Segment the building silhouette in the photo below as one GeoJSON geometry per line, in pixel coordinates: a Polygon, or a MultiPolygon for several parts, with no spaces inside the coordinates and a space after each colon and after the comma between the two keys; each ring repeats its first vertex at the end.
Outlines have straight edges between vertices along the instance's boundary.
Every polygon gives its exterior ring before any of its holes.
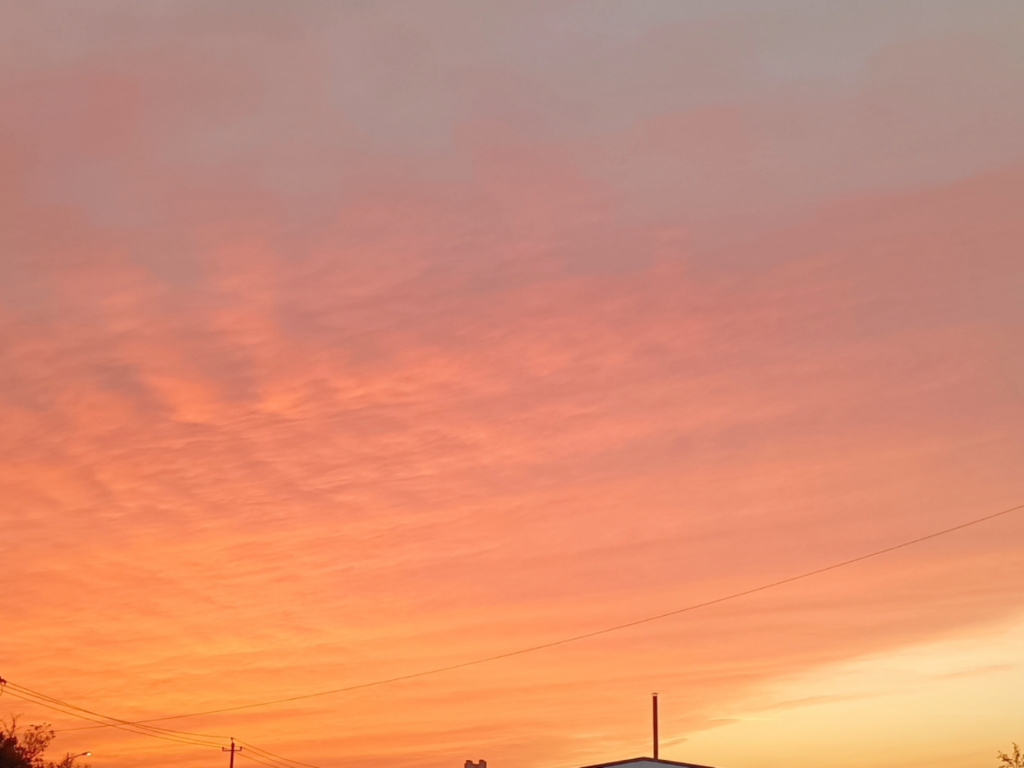
{"type": "Polygon", "coordinates": [[[711,768],[713,767],[690,763],[645,757],[638,757],[628,759],[585,766],[582,768],[711,768]]]}

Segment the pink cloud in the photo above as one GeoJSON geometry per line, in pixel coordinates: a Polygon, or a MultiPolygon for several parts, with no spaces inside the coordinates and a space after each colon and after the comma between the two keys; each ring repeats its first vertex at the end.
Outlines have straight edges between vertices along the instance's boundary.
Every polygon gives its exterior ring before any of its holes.
{"type": "MultiPolygon", "coordinates": [[[[496,43],[462,48],[410,10],[394,40],[389,19],[352,17],[370,42],[332,58],[331,44],[354,34],[327,12],[321,30],[294,16],[184,13],[170,32],[166,17],[110,13],[141,33],[110,47],[85,36],[2,76],[12,106],[0,147],[4,258],[0,271],[0,481],[11,588],[2,595],[4,676],[117,716],[159,716],[362,682],[551,640],[780,578],[1018,502],[1020,454],[1020,254],[1024,178],[1006,136],[1021,116],[997,33],[989,56],[975,42],[891,43],[825,84],[758,76],[745,49],[720,62],[718,41],[757,41],[736,19],[653,24],[625,39],[572,40],[580,58],[550,47],[547,73],[513,42],[538,35],[536,11],[477,22],[496,43]],[[990,88],[909,95],[950,50],[965,51],[990,88]],[[945,114],[914,157],[902,151],[945,114]],[[420,106],[431,135],[413,141],[420,106]],[[363,63],[373,88],[345,73],[363,63]]],[[[646,726],[631,710],[654,686],[670,690],[677,734],[715,727],[723,707],[760,695],[772,680],[1012,617],[1021,605],[1019,521],[1011,520],[744,602],[568,648],[396,686],[181,725],[240,735],[314,764],[453,764],[473,748],[498,764],[590,762],[637,750],[646,726]]],[[[61,743],[102,743],[113,765],[130,765],[140,741],[117,733],[68,732],[61,743]]],[[[147,761],[199,765],[203,754],[162,750],[147,761]]]]}

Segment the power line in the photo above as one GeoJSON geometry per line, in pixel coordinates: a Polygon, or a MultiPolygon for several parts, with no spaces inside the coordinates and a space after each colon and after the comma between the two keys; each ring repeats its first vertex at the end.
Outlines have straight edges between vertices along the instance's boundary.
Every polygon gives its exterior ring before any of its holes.
{"type": "Polygon", "coordinates": [[[78,712],[111,721],[110,726],[115,727],[122,726],[135,728],[149,732],[172,734],[179,736],[194,737],[198,739],[210,739],[224,741],[228,740],[230,736],[182,731],[146,725],[141,723],[134,723],[87,709],[39,692],[18,684],[4,682],[12,688],[13,692],[18,692],[25,696],[30,696],[75,711],[75,717],[78,712]]]}
{"type": "Polygon", "coordinates": [[[140,727],[133,727],[116,723],[108,722],[80,713],[69,707],[64,707],[11,689],[7,691],[7,695],[20,700],[32,703],[57,712],[99,724],[100,727],[112,727],[138,735],[142,735],[188,745],[210,748],[215,748],[220,746],[189,738],[176,736],[144,730],[140,727]]]}
{"type": "Polygon", "coordinates": [[[288,768],[287,764],[278,762],[268,761],[258,758],[249,753],[238,751],[238,755],[247,759],[271,768],[288,768]]]}
{"type": "Polygon", "coordinates": [[[275,758],[293,766],[298,766],[301,768],[316,768],[318,767],[305,763],[289,759],[271,752],[239,739],[238,742],[249,748],[249,749],[268,757],[272,759],[275,758]]]}
{"type": "Polygon", "coordinates": [[[236,750],[236,754],[241,757],[246,758],[273,768],[293,768],[294,765],[307,766],[307,768],[316,768],[316,766],[309,766],[309,764],[301,763],[277,756],[265,750],[260,749],[239,740],[239,743],[246,745],[246,752],[240,747],[236,750]],[[251,752],[253,751],[257,753],[258,757],[251,752]]]}
{"type": "Polygon", "coordinates": [[[444,666],[333,689],[241,705],[135,721],[129,724],[135,725],[227,713],[287,703],[381,686],[454,671],[564,645],[646,624],[742,598],[816,576],[953,533],[1024,509],[1024,503],[1001,511],[973,519],[963,523],[823,567],[706,601],[596,630],[510,651],[444,666]]]}
{"type": "MultiPolygon", "coordinates": [[[[48,709],[95,723],[100,725],[91,727],[113,727],[133,734],[147,736],[177,743],[214,749],[223,749],[222,744],[209,742],[203,738],[226,740],[230,737],[181,731],[145,725],[140,723],[132,723],[72,704],[0,678],[0,696],[4,692],[17,699],[36,704],[48,709]]],[[[263,763],[274,768],[318,768],[310,764],[294,761],[243,741],[239,740],[245,746],[263,755],[269,762],[263,763]]]]}

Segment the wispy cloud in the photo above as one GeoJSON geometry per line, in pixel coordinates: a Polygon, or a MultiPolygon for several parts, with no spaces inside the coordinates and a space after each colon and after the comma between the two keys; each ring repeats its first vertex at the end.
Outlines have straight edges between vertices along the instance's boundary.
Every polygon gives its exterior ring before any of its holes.
{"type": "MultiPolygon", "coordinates": [[[[419,5],[234,9],[226,5],[8,9],[0,95],[6,106],[0,143],[0,477],[4,538],[4,676],[117,716],[161,716],[364,682],[554,639],[708,598],[849,556],[1020,501],[1021,340],[1022,73],[1000,12],[989,9],[958,34],[949,8],[914,22],[887,5],[868,6],[845,28],[848,11],[701,12],[656,3],[505,10],[441,4],[434,15],[419,5]],[[802,24],[827,31],[835,47],[799,35],[802,24]]],[[[459,764],[468,749],[503,764],[588,762],[637,751],[647,691],[672,689],[677,733],[709,727],[773,681],[1013,616],[1022,604],[1020,520],[981,530],[704,614],[521,659],[276,710],[181,724],[235,733],[317,764],[459,764]]],[[[134,736],[77,732],[61,738],[107,746],[110,765],[133,763],[134,736]]],[[[203,754],[163,752],[148,762],[199,766],[203,754]]]]}

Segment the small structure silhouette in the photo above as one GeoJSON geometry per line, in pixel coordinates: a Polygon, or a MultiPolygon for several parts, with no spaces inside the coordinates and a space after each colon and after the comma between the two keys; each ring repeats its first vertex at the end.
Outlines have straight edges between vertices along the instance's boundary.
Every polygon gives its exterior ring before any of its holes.
{"type": "Polygon", "coordinates": [[[482,759],[475,763],[470,760],[465,760],[465,768],[487,768],[487,764],[485,760],[482,759]]]}

